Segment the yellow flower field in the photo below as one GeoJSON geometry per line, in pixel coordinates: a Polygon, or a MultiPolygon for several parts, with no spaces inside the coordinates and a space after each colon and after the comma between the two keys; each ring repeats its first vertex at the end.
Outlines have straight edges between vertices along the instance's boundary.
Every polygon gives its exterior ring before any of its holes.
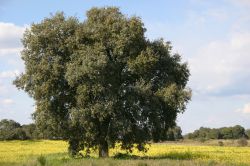
{"type": "Polygon", "coordinates": [[[0,163],[7,162],[12,162],[16,163],[24,161],[30,159],[28,158],[36,157],[40,155],[54,154],[57,153],[63,153],[67,152],[67,146],[68,146],[67,142],[63,141],[57,141],[44,140],[40,141],[0,141],[0,163]]]}
{"type": "MultiPolygon", "coordinates": [[[[213,161],[217,163],[227,163],[241,165],[241,164],[250,165],[250,147],[229,147],[211,146],[207,146],[184,144],[163,144],[153,144],[149,147],[149,151],[144,154],[140,152],[135,151],[132,155],[140,156],[144,159],[151,159],[158,160],[156,159],[181,160],[188,160],[200,162],[204,162],[213,161]]],[[[24,163],[36,158],[42,155],[50,159],[57,160],[65,159],[70,160],[67,154],[67,142],[63,141],[56,141],[42,140],[40,141],[0,141],[0,165],[15,163],[24,163]]],[[[110,155],[113,156],[117,153],[122,152],[118,148],[110,150],[110,155]]],[[[95,152],[92,157],[96,156],[95,152]]]]}
{"type": "Polygon", "coordinates": [[[209,146],[205,146],[183,145],[175,145],[157,144],[153,144],[148,153],[149,156],[165,156],[174,159],[183,159],[202,160],[206,160],[204,161],[213,160],[219,162],[240,163],[249,164],[250,166],[250,148],[248,147],[231,147],[209,146]]]}

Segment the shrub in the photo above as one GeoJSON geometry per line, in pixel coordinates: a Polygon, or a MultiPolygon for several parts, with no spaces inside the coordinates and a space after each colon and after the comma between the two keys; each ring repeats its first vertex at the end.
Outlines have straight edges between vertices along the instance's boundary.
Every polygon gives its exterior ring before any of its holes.
{"type": "Polygon", "coordinates": [[[202,143],[203,143],[207,140],[205,138],[201,138],[198,140],[202,143]]]}
{"type": "Polygon", "coordinates": [[[37,159],[38,163],[42,166],[45,166],[46,164],[46,158],[45,157],[41,155],[41,157],[40,155],[37,159]]]}
{"type": "Polygon", "coordinates": [[[218,145],[220,146],[224,146],[224,145],[223,141],[218,141],[218,145]]]}
{"type": "Polygon", "coordinates": [[[239,146],[247,146],[248,144],[248,142],[246,138],[240,138],[237,142],[239,146]]]}

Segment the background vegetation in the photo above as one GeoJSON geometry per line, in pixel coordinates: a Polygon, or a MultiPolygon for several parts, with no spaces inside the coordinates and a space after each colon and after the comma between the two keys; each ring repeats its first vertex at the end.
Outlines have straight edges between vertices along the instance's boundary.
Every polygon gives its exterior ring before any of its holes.
{"type": "MultiPolygon", "coordinates": [[[[0,141],[3,140],[36,140],[40,139],[55,140],[63,140],[63,138],[57,135],[48,128],[49,129],[40,130],[36,125],[32,123],[30,124],[22,125],[17,122],[13,120],[4,119],[0,121],[0,141]]],[[[181,128],[179,126],[175,126],[175,127],[169,129],[165,132],[164,137],[161,137],[160,141],[173,141],[183,139],[182,132],[181,128]]]]}
{"type": "Polygon", "coordinates": [[[186,135],[185,136],[186,138],[191,139],[234,139],[245,138],[249,138],[250,136],[250,130],[245,130],[244,127],[240,126],[241,125],[237,125],[232,127],[212,128],[202,127],[200,129],[196,130],[193,132],[186,135]]]}

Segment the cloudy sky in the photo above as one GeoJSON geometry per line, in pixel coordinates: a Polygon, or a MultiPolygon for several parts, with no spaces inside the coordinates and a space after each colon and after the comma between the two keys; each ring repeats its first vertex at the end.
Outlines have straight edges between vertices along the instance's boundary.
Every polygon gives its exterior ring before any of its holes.
{"type": "Polygon", "coordinates": [[[23,124],[32,122],[31,114],[34,110],[34,101],[25,93],[16,89],[12,84],[13,79],[19,74],[24,71],[24,66],[20,56],[20,50],[22,50],[22,45],[20,41],[25,30],[32,23],[38,23],[45,17],[58,11],[62,11],[69,16],[75,16],[82,20],[86,19],[85,12],[93,6],[119,6],[123,13],[129,16],[134,15],[141,17],[147,29],[147,37],[152,40],[162,37],[166,40],[172,42],[175,51],[182,55],[184,61],[188,62],[191,73],[190,80],[188,86],[192,89],[193,93],[192,101],[188,105],[186,112],[179,115],[177,123],[182,127],[184,133],[190,132],[202,126],[211,127],[233,126],[238,124],[250,129],[250,36],[250,0],[160,0],[156,1],[144,0],[128,0],[124,1],[112,0],[78,0],[74,1],[66,0],[45,0],[41,1],[25,0],[0,0],[0,119],[6,118],[15,120],[23,124]]]}

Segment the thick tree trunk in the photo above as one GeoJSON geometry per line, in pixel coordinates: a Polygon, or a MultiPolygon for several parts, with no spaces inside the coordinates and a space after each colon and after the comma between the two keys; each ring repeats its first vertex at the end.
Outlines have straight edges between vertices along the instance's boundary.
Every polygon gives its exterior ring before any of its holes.
{"type": "Polygon", "coordinates": [[[101,144],[99,146],[99,157],[102,158],[109,157],[109,150],[107,141],[105,141],[101,142],[101,144]]]}

